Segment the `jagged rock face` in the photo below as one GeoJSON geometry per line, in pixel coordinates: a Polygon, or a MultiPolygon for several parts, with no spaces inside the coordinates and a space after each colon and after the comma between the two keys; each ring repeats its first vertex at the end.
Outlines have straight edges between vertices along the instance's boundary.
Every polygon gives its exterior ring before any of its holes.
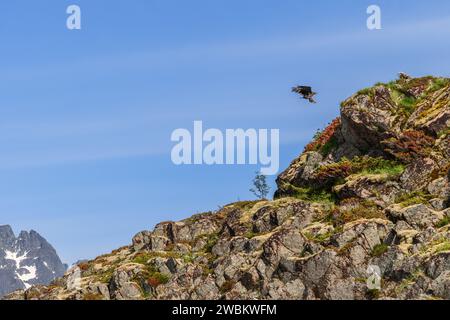
{"type": "Polygon", "coordinates": [[[450,205],[449,140],[450,80],[430,77],[415,79],[403,77],[399,80],[363,90],[342,103],[341,117],[333,121],[277,179],[278,188],[273,201],[240,202],[228,205],[217,211],[197,215],[182,221],[161,223],[152,231],[139,232],[133,239],[131,245],[79,265],[80,285],[74,288],[69,282],[75,269],[49,287],[36,287],[9,295],[9,299],[390,299],[450,299],[450,205]],[[380,269],[381,287],[373,288],[366,283],[375,267],[380,269]]]}
{"type": "MultiPolygon", "coordinates": [[[[320,168],[332,164],[338,164],[343,158],[352,159],[356,156],[379,157],[406,165],[399,179],[395,181],[402,190],[415,191],[424,190],[438,178],[444,179],[441,183],[443,190],[442,199],[449,196],[448,174],[450,166],[450,140],[449,136],[450,118],[450,79],[426,77],[414,79],[402,79],[386,84],[379,84],[372,88],[362,90],[342,103],[340,120],[334,122],[306,148],[305,152],[297,159],[279,176],[276,197],[290,196],[296,193],[294,188],[321,188],[321,175],[328,174],[320,168]]],[[[349,172],[338,177],[344,179],[357,172],[349,172]]],[[[352,189],[356,189],[362,185],[355,182],[352,189]]],[[[347,188],[341,188],[343,192],[352,191],[347,188]]],[[[329,171],[339,168],[329,166],[329,171]]],[[[383,193],[391,193],[390,190],[383,193]]]]}
{"type": "Polygon", "coordinates": [[[66,266],[62,264],[57,254],[50,244],[35,231],[27,232],[22,231],[18,237],[15,236],[10,226],[0,226],[0,296],[7,294],[19,289],[27,289],[34,285],[43,284],[48,284],[57,277],[61,277],[66,272],[66,266]]]}

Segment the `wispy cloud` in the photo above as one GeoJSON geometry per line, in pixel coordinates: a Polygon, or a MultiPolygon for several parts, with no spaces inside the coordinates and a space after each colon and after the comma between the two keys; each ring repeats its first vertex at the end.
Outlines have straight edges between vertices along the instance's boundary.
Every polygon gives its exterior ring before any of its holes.
{"type": "Polygon", "coordinates": [[[0,169],[13,169],[34,168],[64,165],[82,164],[97,161],[101,161],[115,159],[123,159],[137,157],[146,157],[164,155],[168,151],[164,148],[156,148],[150,145],[145,147],[128,148],[124,147],[108,148],[103,148],[99,147],[98,150],[91,150],[87,152],[86,150],[54,150],[51,152],[42,152],[44,153],[35,152],[28,154],[16,155],[18,154],[3,155],[0,161],[0,169]]]}
{"type": "MultiPolygon", "coordinates": [[[[256,39],[213,43],[198,43],[177,47],[146,50],[139,52],[100,55],[81,58],[75,61],[60,61],[48,65],[19,67],[15,66],[6,67],[2,72],[0,79],[11,81],[44,77],[82,74],[86,73],[104,75],[129,70],[140,70],[174,68],[185,65],[211,63],[218,61],[261,57],[273,55],[296,55],[309,53],[326,48],[347,48],[349,44],[356,44],[362,49],[363,45],[392,42],[393,46],[401,46],[404,41],[411,37],[415,38],[422,37],[423,42],[450,34],[450,17],[443,17],[438,19],[420,21],[412,20],[405,23],[394,25],[385,25],[384,30],[373,32],[363,28],[357,31],[344,31],[333,34],[319,34],[305,36],[299,32],[295,34],[256,39]]],[[[354,46],[351,50],[358,49],[354,46]]]]}

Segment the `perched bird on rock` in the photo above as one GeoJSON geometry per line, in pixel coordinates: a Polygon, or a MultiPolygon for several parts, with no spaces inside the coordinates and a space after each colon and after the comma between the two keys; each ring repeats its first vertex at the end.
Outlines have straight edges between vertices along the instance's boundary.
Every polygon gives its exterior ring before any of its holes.
{"type": "Polygon", "coordinates": [[[314,101],[314,97],[317,93],[312,91],[312,88],[309,86],[297,86],[292,88],[292,92],[296,93],[302,96],[303,99],[309,100],[310,103],[316,103],[315,99],[314,101]]]}
{"type": "Polygon", "coordinates": [[[408,80],[412,79],[411,76],[410,76],[407,74],[403,72],[400,72],[399,75],[399,79],[402,80],[408,80]]]}

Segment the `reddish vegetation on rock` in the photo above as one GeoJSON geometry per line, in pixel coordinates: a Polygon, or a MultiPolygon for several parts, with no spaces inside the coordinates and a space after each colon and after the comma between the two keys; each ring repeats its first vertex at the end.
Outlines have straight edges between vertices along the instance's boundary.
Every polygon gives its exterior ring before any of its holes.
{"type": "Polygon", "coordinates": [[[381,142],[385,147],[385,151],[391,154],[400,161],[408,163],[418,158],[423,158],[429,156],[433,148],[435,141],[435,139],[422,131],[412,130],[408,130],[402,133],[401,133],[399,137],[394,138],[381,142]]]}
{"type": "Polygon", "coordinates": [[[336,118],[321,132],[318,135],[314,140],[305,147],[305,152],[313,151],[317,151],[324,147],[327,143],[330,143],[330,141],[334,136],[337,130],[340,128],[341,122],[340,118],[336,118]]]}

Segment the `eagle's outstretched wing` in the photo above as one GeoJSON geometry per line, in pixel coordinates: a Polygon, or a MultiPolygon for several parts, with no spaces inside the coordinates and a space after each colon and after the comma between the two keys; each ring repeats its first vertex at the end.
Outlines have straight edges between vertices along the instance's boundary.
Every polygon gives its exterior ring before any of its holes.
{"type": "Polygon", "coordinates": [[[303,95],[307,95],[312,93],[312,88],[308,86],[297,86],[292,88],[292,92],[299,93],[297,94],[303,95]]]}
{"type": "Polygon", "coordinates": [[[314,103],[316,103],[315,99],[314,101],[314,97],[317,93],[312,91],[312,87],[308,86],[297,86],[292,88],[292,92],[296,93],[302,96],[303,99],[309,100],[309,102],[314,103]]]}

